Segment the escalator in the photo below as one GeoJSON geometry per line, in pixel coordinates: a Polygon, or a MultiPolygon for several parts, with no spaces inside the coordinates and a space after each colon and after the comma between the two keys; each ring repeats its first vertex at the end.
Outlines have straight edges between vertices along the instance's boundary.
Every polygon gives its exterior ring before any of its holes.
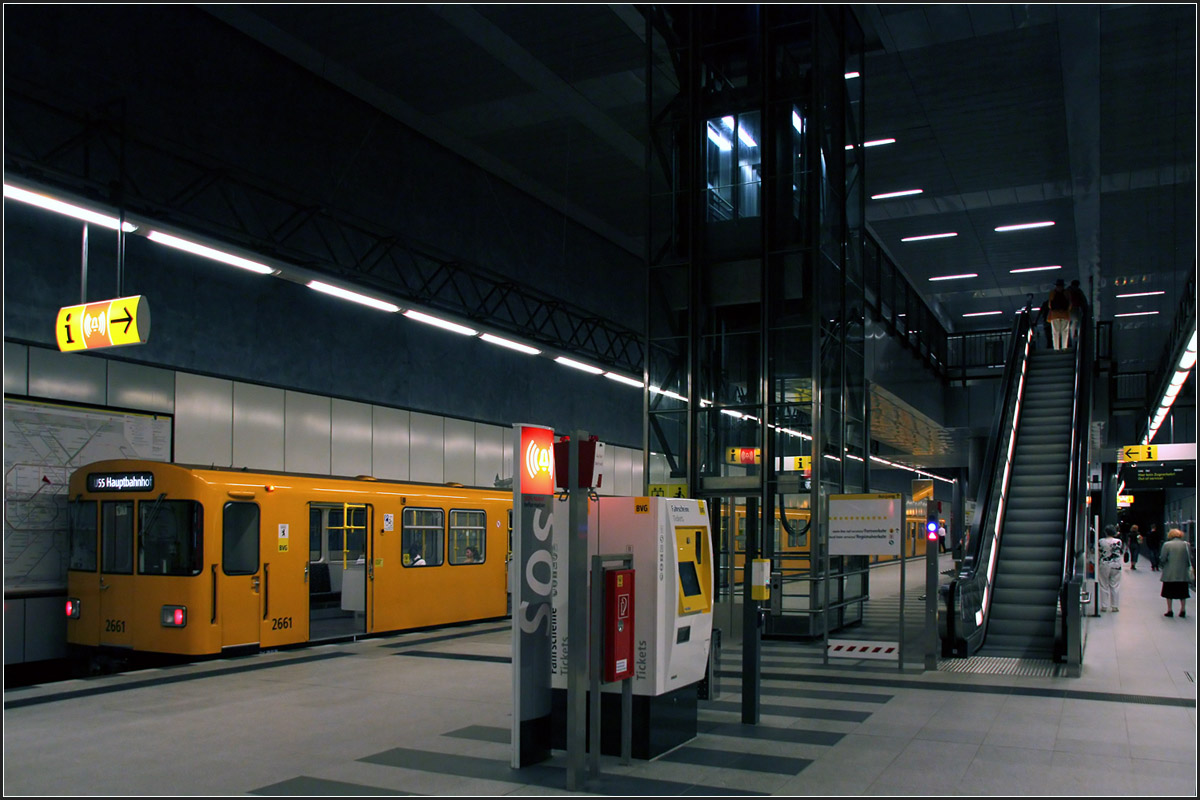
{"type": "Polygon", "coordinates": [[[939,628],[944,656],[969,657],[975,655],[1008,658],[1052,658],[1076,669],[1081,661],[1086,634],[1081,608],[1089,454],[1092,354],[1090,323],[1084,322],[1077,347],[1062,351],[1034,350],[1030,306],[1014,324],[997,413],[990,436],[977,498],[979,517],[970,528],[961,569],[951,582],[939,589],[939,628]]]}

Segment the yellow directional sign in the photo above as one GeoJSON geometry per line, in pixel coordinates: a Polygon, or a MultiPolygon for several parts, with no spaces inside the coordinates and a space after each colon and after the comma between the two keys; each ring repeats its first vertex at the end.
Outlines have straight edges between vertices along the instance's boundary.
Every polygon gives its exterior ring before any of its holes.
{"type": "Polygon", "coordinates": [[[1152,461],[1159,460],[1158,445],[1130,445],[1121,448],[1121,452],[1122,460],[1126,462],[1135,461],[1152,461]]]}
{"type": "Polygon", "coordinates": [[[726,455],[726,463],[731,464],[741,464],[745,465],[756,464],[761,464],[761,449],[748,447],[728,447],[726,455]]]}
{"type": "Polygon", "coordinates": [[[807,472],[811,470],[811,456],[786,456],[782,458],[781,471],[802,471],[807,472]]]}
{"type": "Polygon", "coordinates": [[[59,308],[55,331],[60,352],[74,351],[146,343],[150,328],[150,313],[148,300],[141,295],[59,308]]]}

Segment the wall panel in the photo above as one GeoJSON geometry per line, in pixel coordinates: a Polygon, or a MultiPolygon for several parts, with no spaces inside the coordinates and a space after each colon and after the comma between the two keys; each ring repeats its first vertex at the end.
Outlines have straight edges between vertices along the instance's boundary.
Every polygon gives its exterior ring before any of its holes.
{"type": "Polygon", "coordinates": [[[284,412],[285,446],[284,451],[285,471],[329,475],[331,463],[331,398],[286,390],[284,412]]]}
{"type": "Polygon", "coordinates": [[[371,474],[380,479],[399,480],[410,480],[409,457],[410,439],[409,424],[410,412],[381,406],[372,406],[372,467],[371,474]]]}
{"type": "Polygon", "coordinates": [[[493,487],[497,479],[504,476],[504,429],[498,426],[475,422],[475,467],[474,486],[493,487]]]}
{"type": "Polygon", "coordinates": [[[472,485],[475,477],[475,422],[453,418],[444,418],[444,481],[461,483],[465,485],[472,485]]]}
{"type": "Polygon", "coordinates": [[[107,360],[107,404],[112,407],[143,411],[150,411],[169,414],[174,412],[175,398],[175,382],[174,371],[138,364],[107,360]]]}
{"type": "Polygon", "coordinates": [[[5,394],[23,395],[27,394],[28,384],[28,356],[29,350],[27,346],[14,343],[4,342],[4,390],[5,394]]]}
{"type": "Polygon", "coordinates": [[[285,429],[284,424],[285,390],[239,382],[235,382],[233,388],[233,466],[254,469],[283,470],[285,463],[285,429]]]}
{"type": "Polygon", "coordinates": [[[106,360],[39,348],[31,348],[29,352],[28,396],[83,403],[102,406],[106,404],[107,382],[106,360]]]}
{"type": "Polygon", "coordinates": [[[444,482],[444,417],[412,412],[410,416],[410,478],[415,481],[438,483],[444,482]]]}
{"type": "Polygon", "coordinates": [[[372,407],[367,404],[334,398],[332,402],[331,443],[331,470],[334,475],[352,476],[372,474],[372,407]]]}
{"type": "Polygon", "coordinates": [[[220,466],[232,466],[233,391],[233,381],[177,371],[175,378],[175,461],[180,463],[205,464],[220,466]]]}

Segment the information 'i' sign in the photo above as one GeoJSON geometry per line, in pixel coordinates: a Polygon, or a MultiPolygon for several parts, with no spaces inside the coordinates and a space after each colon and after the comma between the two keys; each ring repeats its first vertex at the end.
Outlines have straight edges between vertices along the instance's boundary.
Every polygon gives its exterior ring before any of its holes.
{"type": "Polygon", "coordinates": [[[139,295],[59,308],[55,331],[59,350],[65,352],[146,343],[150,328],[150,311],[147,299],[139,295]]]}

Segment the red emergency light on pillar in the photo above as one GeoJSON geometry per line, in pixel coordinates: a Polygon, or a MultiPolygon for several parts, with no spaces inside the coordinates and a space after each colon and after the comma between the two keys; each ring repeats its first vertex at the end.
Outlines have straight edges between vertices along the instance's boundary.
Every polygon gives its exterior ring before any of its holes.
{"type": "Polygon", "coordinates": [[[633,677],[634,660],[634,584],[635,571],[631,569],[605,570],[603,677],[604,682],[613,682],[633,677]]]}
{"type": "MultiPolygon", "coordinates": [[[[599,487],[602,476],[595,476],[596,458],[599,436],[591,435],[588,440],[579,442],[579,489],[590,489],[599,487]]],[[[554,445],[555,484],[560,491],[568,491],[570,458],[569,459],[570,436],[563,436],[554,445]]]]}

